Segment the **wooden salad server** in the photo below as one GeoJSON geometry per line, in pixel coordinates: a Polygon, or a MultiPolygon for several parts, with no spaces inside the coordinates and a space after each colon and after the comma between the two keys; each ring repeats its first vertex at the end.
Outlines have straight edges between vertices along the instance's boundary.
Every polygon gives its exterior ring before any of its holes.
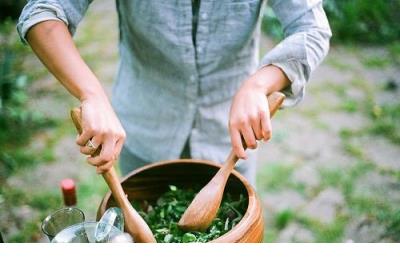
{"type": "MultiPolygon", "coordinates": [[[[121,185],[115,169],[112,166],[110,170],[102,174],[103,177],[111,191],[112,194],[117,204],[121,209],[123,213],[125,226],[125,230],[132,236],[135,242],[144,243],[157,243],[152,232],[149,227],[143,219],[133,207],[127,198],[123,189],[121,185]]],[[[74,124],[79,134],[83,133],[82,132],[82,127],[81,112],[80,108],[75,108],[71,110],[71,117],[74,124]]],[[[94,155],[99,154],[101,147],[99,147],[96,151],[94,155]]]]}
{"type": "MultiPolygon", "coordinates": [[[[189,231],[205,231],[210,225],[216,216],[222,200],[225,187],[229,176],[239,158],[235,154],[232,149],[225,162],[213,178],[209,182],[208,184],[201,189],[184,213],[179,221],[178,225],[181,229],[189,231]]],[[[268,96],[270,114],[271,118],[284,101],[285,96],[279,92],[275,92],[268,96]]]]}

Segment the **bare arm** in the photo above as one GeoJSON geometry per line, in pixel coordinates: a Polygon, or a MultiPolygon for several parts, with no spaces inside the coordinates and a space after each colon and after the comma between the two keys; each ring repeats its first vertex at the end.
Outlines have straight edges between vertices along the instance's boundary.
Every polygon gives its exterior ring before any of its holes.
{"type": "Polygon", "coordinates": [[[231,108],[229,125],[232,145],[237,156],[244,159],[246,155],[241,144],[241,135],[249,148],[256,148],[256,140],[264,139],[268,140],[271,136],[271,127],[267,101],[264,95],[287,87],[287,97],[285,101],[287,106],[297,104],[303,97],[306,83],[312,73],[328,52],[331,33],[327,19],[323,9],[322,0],[309,1],[305,0],[290,1],[286,0],[270,0],[269,3],[283,26],[286,38],[265,55],[261,62],[262,67],[246,81],[242,85],[234,97],[231,108]]]}
{"type": "Polygon", "coordinates": [[[125,137],[125,132],[113,110],[109,101],[100,83],[94,74],[83,60],[80,55],[65,24],[60,21],[49,20],[37,24],[30,29],[27,34],[27,39],[34,52],[49,70],[67,89],[74,96],[81,101],[83,128],[83,132],[77,140],[77,144],[81,146],[81,152],[87,155],[91,154],[93,150],[84,145],[91,139],[95,146],[102,145],[102,151],[99,156],[87,158],[89,163],[96,166],[99,173],[108,170],[117,158],[121,150],[125,137]]]}
{"type": "Polygon", "coordinates": [[[34,51],[39,58],[49,70],[69,91],[73,95],[80,100],[83,100],[91,95],[104,96],[104,92],[99,82],[93,73],[82,59],[65,24],[60,21],[50,20],[38,24],[34,26],[28,31],[27,40],[34,51]]]}
{"type": "Polygon", "coordinates": [[[233,150],[239,158],[246,159],[246,154],[243,147],[241,138],[243,138],[247,146],[252,149],[257,147],[257,140],[263,140],[268,141],[271,137],[272,131],[268,103],[266,95],[282,90],[291,83],[283,71],[278,67],[272,65],[268,65],[261,68],[244,82],[234,97],[231,106],[229,124],[229,128],[233,150]]]}

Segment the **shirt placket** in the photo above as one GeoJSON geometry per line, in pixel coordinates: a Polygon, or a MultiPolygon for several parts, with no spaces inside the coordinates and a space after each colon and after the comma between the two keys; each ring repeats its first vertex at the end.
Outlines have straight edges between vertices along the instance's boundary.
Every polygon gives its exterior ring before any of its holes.
{"type": "Polygon", "coordinates": [[[180,8],[179,11],[184,13],[176,14],[179,19],[179,34],[178,32],[179,44],[183,48],[181,49],[182,63],[185,67],[184,71],[185,73],[185,95],[187,99],[189,111],[191,111],[195,106],[194,102],[195,102],[197,94],[198,82],[198,76],[196,64],[196,52],[192,37],[192,17],[193,19],[192,10],[192,4],[191,0],[184,1],[179,1],[180,8]]]}
{"type": "Polygon", "coordinates": [[[199,80],[198,79],[199,84],[197,94],[198,98],[201,94],[202,86],[206,85],[202,77],[202,66],[206,62],[207,58],[207,47],[209,40],[209,31],[210,27],[209,26],[212,22],[210,21],[211,17],[211,13],[213,6],[213,1],[207,0],[201,0],[200,5],[198,16],[197,28],[196,37],[196,63],[199,80]]]}

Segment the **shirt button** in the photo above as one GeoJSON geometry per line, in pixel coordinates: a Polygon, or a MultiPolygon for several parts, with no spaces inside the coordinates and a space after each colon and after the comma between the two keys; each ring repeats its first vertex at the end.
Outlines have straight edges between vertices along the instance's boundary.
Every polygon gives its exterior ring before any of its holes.
{"type": "Polygon", "coordinates": [[[203,47],[198,47],[197,50],[198,53],[203,53],[204,49],[203,47]]]}
{"type": "Polygon", "coordinates": [[[196,80],[196,79],[195,75],[191,75],[190,77],[190,81],[193,82],[197,81],[196,80]]]}
{"type": "Polygon", "coordinates": [[[207,13],[202,13],[201,15],[201,19],[206,20],[208,17],[207,13]]]}

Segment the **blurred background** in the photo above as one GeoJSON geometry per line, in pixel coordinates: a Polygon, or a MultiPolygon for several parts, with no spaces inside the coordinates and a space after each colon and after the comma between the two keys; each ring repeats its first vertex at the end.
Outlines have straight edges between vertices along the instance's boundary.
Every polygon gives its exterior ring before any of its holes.
{"type": "MultiPolygon", "coordinates": [[[[331,51],[308,83],[306,98],[299,106],[279,112],[273,122],[274,139],[260,146],[257,189],[263,204],[266,222],[264,242],[400,242],[400,0],[367,1],[363,0],[325,0],[324,4],[333,32],[331,51]]],[[[16,21],[25,0],[1,0],[0,5],[0,229],[6,242],[44,242],[40,226],[42,218],[63,205],[59,185],[62,178],[75,178],[78,186],[78,207],[84,211],[89,219],[94,219],[97,207],[107,188],[105,183],[86,163],[75,144],[76,134],[68,115],[69,108],[78,104],[43,66],[28,47],[21,44],[16,32],[16,21]]],[[[118,24],[114,0],[104,0],[93,2],[75,37],[80,52],[109,93],[117,69],[118,57],[118,24]]],[[[261,55],[282,39],[282,29],[271,9],[266,7],[262,27],[261,55]]]]}

